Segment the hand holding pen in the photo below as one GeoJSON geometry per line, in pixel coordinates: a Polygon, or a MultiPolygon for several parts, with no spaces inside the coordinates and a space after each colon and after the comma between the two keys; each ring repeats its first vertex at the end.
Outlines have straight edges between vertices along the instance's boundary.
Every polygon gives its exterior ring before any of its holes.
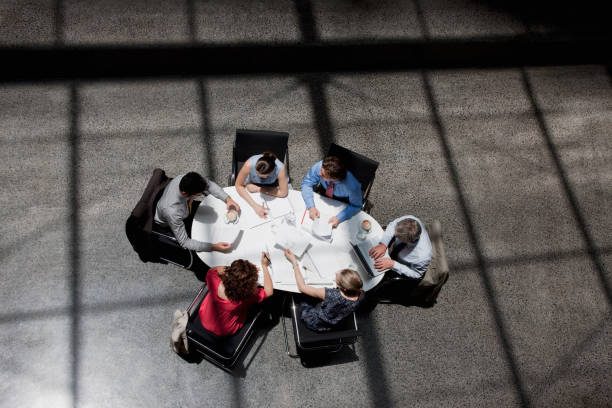
{"type": "Polygon", "coordinates": [[[261,205],[256,205],[254,208],[255,211],[258,216],[265,219],[266,217],[267,219],[267,214],[269,210],[269,208],[264,200],[261,205]]]}
{"type": "Polygon", "coordinates": [[[261,260],[262,266],[266,267],[271,264],[271,261],[268,253],[266,252],[262,252],[261,260]]]}

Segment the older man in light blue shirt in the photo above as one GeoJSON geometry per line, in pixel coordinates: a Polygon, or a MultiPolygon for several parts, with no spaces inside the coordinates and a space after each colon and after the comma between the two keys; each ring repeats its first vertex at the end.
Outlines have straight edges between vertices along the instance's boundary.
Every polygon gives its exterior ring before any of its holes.
{"type": "Polygon", "coordinates": [[[361,185],[349,170],[348,172],[340,160],[334,156],[328,156],[323,160],[315,164],[309,171],[302,183],[301,188],[301,193],[307,208],[311,219],[319,218],[320,214],[314,203],[313,188],[319,184],[327,197],[348,201],[348,206],[335,216],[330,218],[329,221],[335,228],[340,223],[350,218],[355,214],[360,211],[363,201],[361,190],[361,185]]]}
{"type": "Polygon", "coordinates": [[[421,221],[412,215],[408,215],[396,219],[389,223],[378,245],[374,247],[370,250],[370,256],[375,259],[375,267],[379,270],[392,269],[398,273],[412,279],[419,280],[423,277],[431,261],[433,253],[432,245],[427,231],[421,221]],[[387,258],[383,256],[388,247],[390,256],[387,258]]]}

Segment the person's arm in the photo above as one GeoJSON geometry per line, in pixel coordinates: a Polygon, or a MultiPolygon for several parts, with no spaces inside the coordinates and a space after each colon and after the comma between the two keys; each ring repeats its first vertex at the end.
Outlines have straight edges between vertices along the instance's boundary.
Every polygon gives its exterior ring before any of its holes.
{"type": "Polygon", "coordinates": [[[301,185],[301,193],[307,209],[315,207],[314,198],[313,188],[316,184],[320,182],[320,177],[319,173],[321,169],[322,162],[318,162],[308,172],[304,178],[301,185]]]}
{"type": "Polygon", "coordinates": [[[206,242],[196,240],[189,238],[187,233],[182,219],[176,218],[170,218],[169,226],[178,242],[181,247],[198,252],[207,251],[213,250],[213,244],[206,242]]]}
{"type": "Polygon", "coordinates": [[[395,260],[392,269],[401,274],[409,278],[419,279],[423,276],[426,271],[427,267],[429,263],[425,265],[414,265],[414,269],[407,266],[395,260]]]}
{"type": "Polygon", "coordinates": [[[399,218],[390,222],[387,226],[384,232],[382,237],[379,242],[387,247],[387,249],[394,237],[397,223],[399,222],[400,218],[399,218]]]}
{"type": "Polygon", "coordinates": [[[273,285],[271,277],[268,268],[270,262],[269,255],[263,251],[261,261],[264,278],[264,290],[266,297],[272,296],[273,292],[273,285]]]}
{"type": "Polygon", "coordinates": [[[169,224],[169,226],[178,242],[181,247],[198,252],[207,252],[214,251],[225,252],[231,249],[231,244],[225,242],[211,243],[196,240],[189,238],[182,220],[177,218],[172,218],[169,224]]]}
{"type": "Polygon", "coordinates": [[[318,288],[311,286],[307,285],[305,282],[294,254],[289,250],[285,248],[285,255],[292,264],[297,285],[299,290],[304,294],[324,300],[325,298],[325,288],[318,288]]]}
{"type": "Polygon", "coordinates": [[[349,193],[349,205],[344,208],[337,216],[340,223],[350,218],[361,210],[363,202],[361,191],[361,186],[358,181],[354,180],[348,181],[346,185],[349,193]]]}
{"type": "Polygon", "coordinates": [[[288,193],[288,179],[285,167],[283,167],[279,173],[278,178],[278,187],[262,187],[261,192],[265,194],[281,198],[287,197],[288,193]]]}
{"type": "MultiPolygon", "coordinates": [[[[396,225],[399,219],[397,219],[390,222],[387,226],[378,244],[370,249],[369,254],[373,259],[381,259],[381,257],[385,255],[385,252],[394,237],[396,225]]],[[[394,267],[387,262],[385,264],[386,268],[380,263],[378,265],[374,265],[379,269],[391,268],[394,267]]]]}
{"type": "Polygon", "coordinates": [[[245,187],[247,177],[250,171],[250,160],[247,160],[244,164],[236,178],[235,186],[236,190],[241,197],[251,206],[258,216],[262,218],[266,218],[266,209],[262,206],[256,203],[247,191],[245,187]]]}
{"type": "Polygon", "coordinates": [[[229,196],[228,194],[224,192],[222,188],[212,180],[207,180],[208,184],[208,188],[207,191],[212,195],[222,201],[225,202],[229,196]]]}

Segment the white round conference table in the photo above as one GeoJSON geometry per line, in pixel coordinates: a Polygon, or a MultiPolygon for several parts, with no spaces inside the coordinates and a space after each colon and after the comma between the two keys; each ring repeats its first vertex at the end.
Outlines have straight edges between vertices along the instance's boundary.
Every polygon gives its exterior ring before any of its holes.
{"type": "MultiPolygon", "coordinates": [[[[350,242],[358,242],[372,246],[377,245],[384,231],[377,221],[367,213],[361,211],[338,225],[333,231],[331,241],[316,238],[307,232],[312,223],[306,210],[300,191],[290,190],[286,198],[277,198],[257,193],[250,193],[252,198],[258,203],[266,201],[271,210],[268,219],[261,219],[243,198],[238,195],[235,187],[225,187],[224,191],[239,204],[241,209],[239,219],[234,225],[225,222],[226,204],[210,195],[203,199],[195,215],[191,230],[192,238],[201,241],[214,243],[228,237],[233,238],[238,233],[230,251],[226,253],[216,251],[196,253],[210,267],[230,265],[235,259],[246,259],[261,268],[261,251],[271,252],[272,262],[270,266],[274,289],[292,292],[299,292],[290,263],[285,259],[281,249],[277,244],[279,228],[299,234],[307,238],[310,244],[298,260],[308,285],[335,288],[335,273],[344,268],[356,269],[363,281],[365,291],[372,289],[383,279],[384,273],[372,277],[362,265],[350,242]],[[369,220],[372,228],[364,240],[358,241],[356,237],[362,220],[369,220]],[[287,218],[287,213],[292,213],[295,220],[293,224],[287,218]]],[[[320,212],[322,219],[326,221],[332,216],[337,215],[347,204],[314,193],[315,205],[320,212]]],[[[260,269],[260,283],[264,280],[260,269]]]]}

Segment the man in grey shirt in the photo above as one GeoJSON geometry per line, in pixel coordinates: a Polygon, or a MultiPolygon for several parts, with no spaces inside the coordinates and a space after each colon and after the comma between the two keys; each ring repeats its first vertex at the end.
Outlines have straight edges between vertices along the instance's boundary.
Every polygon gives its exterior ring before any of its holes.
{"type": "Polygon", "coordinates": [[[428,233],[419,219],[410,215],[398,218],[389,223],[378,245],[374,247],[370,250],[370,256],[375,259],[375,266],[378,270],[391,269],[400,274],[412,279],[419,280],[423,277],[430,263],[433,254],[432,245],[428,233]],[[390,258],[382,258],[388,247],[389,248],[390,258]]]}
{"type": "Polygon", "coordinates": [[[175,177],[165,188],[162,196],[156,205],[155,222],[163,227],[169,227],[172,231],[178,242],[182,247],[199,252],[202,251],[218,251],[223,252],[230,249],[231,245],[225,242],[211,243],[204,242],[192,239],[188,235],[185,226],[184,220],[188,218],[190,214],[190,208],[192,200],[201,195],[206,191],[215,197],[225,202],[228,209],[232,208],[239,212],[239,205],[215,183],[205,179],[200,174],[193,172],[183,175],[175,177]]]}

